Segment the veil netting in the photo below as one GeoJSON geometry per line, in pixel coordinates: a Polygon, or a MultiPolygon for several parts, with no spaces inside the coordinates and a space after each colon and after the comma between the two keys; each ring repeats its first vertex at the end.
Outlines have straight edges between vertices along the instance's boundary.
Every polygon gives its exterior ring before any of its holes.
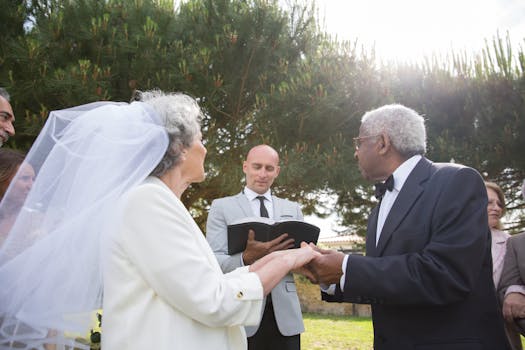
{"type": "Polygon", "coordinates": [[[92,323],[93,311],[101,307],[103,291],[101,261],[101,248],[115,218],[118,199],[128,190],[143,181],[161,160],[168,146],[168,136],[158,115],[145,103],[96,102],[76,107],[51,112],[42,130],[19,169],[0,204],[0,276],[0,349],[89,349],[89,345],[79,340],[88,331],[92,323]],[[18,193],[12,185],[25,167],[31,167],[36,174],[32,189],[26,194],[18,193]]]}

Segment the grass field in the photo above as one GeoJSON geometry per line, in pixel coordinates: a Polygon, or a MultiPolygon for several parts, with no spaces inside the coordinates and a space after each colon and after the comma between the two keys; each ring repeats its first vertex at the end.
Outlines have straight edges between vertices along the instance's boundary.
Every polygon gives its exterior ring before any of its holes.
{"type": "MultiPolygon", "coordinates": [[[[373,350],[373,330],[370,318],[360,317],[336,316],[331,316],[311,314],[303,314],[306,331],[301,336],[301,350],[373,350]]],[[[522,343],[525,349],[525,338],[522,336],[522,343]]]]}
{"type": "Polygon", "coordinates": [[[369,350],[373,349],[373,332],[371,319],[363,317],[331,316],[311,314],[303,314],[306,331],[301,336],[301,349],[304,350],[369,350]]]}

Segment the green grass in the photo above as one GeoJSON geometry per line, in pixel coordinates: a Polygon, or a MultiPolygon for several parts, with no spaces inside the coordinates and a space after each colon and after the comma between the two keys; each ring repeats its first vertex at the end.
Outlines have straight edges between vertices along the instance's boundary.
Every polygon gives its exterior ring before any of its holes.
{"type": "Polygon", "coordinates": [[[301,350],[338,350],[342,349],[353,350],[369,350],[373,349],[373,331],[371,319],[364,317],[334,316],[320,315],[306,313],[303,315],[306,331],[301,336],[301,350]]]}
{"type": "MultiPolygon", "coordinates": [[[[333,316],[305,313],[303,317],[306,330],[301,336],[301,350],[338,350],[342,349],[353,350],[373,350],[373,329],[371,319],[364,317],[333,316]]],[[[522,335],[521,339],[525,349],[525,339],[522,335]]]]}

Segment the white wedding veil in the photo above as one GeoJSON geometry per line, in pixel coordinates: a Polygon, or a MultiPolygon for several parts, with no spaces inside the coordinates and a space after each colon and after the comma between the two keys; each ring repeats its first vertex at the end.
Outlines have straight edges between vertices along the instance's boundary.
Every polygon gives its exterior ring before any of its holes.
{"type": "Polygon", "coordinates": [[[21,168],[29,166],[34,169],[36,176],[31,190],[21,199],[14,186],[10,186],[0,204],[0,227],[11,229],[0,233],[0,349],[89,349],[89,345],[76,340],[90,330],[92,311],[101,307],[103,290],[100,252],[102,239],[115,216],[116,204],[122,194],[145,179],[161,160],[168,146],[168,136],[160,119],[153,109],[143,102],[123,103],[98,102],[52,112],[18,172],[11,183],[16,182],[21,168]]]}

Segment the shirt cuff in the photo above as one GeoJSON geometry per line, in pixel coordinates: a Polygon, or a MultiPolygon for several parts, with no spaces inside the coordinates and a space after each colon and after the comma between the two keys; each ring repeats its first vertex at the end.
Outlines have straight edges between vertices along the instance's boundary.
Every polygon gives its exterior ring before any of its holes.
{"type": "Polygon", "coordinates": [[[321,291],[329,295],[335,295],[336,289],[336,285],[334,284],[328,285],[324,284],[320,284],[320,287],[321,291]]]}
{"type": "MultiPolygon", "coordinates": [[[[321,291],[329,295],[335,295],[336,289],[336,284],[327,285],[321,283],[320,286],[321,291]]],[[[344,291],[345,273],[347,265],[348,255],[345,255],[342,265],[342,270],[343,274],[340,280],[340,287],[342,293],[344,291]]]]}
{"type": "Polygon", "coordinates": [[[348,255],[345,255],[342,265],[342,273],[343,273],[340,280],[340,288],[343,293],[344,290],[345,278],[347,266],[348,259],[348,255]]]}
{"type": "Polygon", "coordinates": [[[523,285],[512,285],[508,287],[505,292],[505,296],[506,296],[511,293],[517,293],[524,294],[525,296],[525,286],[523,285]]]}

